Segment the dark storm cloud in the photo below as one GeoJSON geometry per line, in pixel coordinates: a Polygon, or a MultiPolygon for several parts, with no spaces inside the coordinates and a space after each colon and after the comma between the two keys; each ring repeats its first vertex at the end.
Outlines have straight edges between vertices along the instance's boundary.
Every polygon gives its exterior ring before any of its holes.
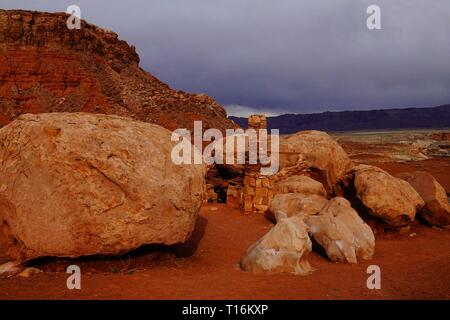
{"type": "Polygon", "coordinates": [[[121,38],[136,46],[141,57],[141,66],[175,88],[187,91],[204,92],[212,96],[235,113],[244,113],[251,107],[273,113],[288,112],[302,113],[330,110],[361,109],[412,106],[431,106],[450,102],[450,0],[309,0],[161,0],[95,1],[91,0],[53,1],[0,1],[0,8],[19,8],[52,11],[64,11],[69,4],[78,4],[82,10],[82,17],[90,22],[117,32],[121,38]],[[380,5],[382,12],[382,30],[367,30],[366,25],[366,9],[371,4],[380,5]]]}

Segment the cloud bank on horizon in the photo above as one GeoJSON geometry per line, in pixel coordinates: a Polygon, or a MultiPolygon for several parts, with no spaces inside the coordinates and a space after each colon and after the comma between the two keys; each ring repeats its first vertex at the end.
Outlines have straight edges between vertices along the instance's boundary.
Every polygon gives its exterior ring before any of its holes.
{"type": "Polygon", "coordinates": [[[81,7],[82,17],[91,23],[113,30],[123,39],[137,47],[142,67],[176,89],[194,92],[204,92],[226,106],[230,114],[243,116],[258,111],[273,115],[284,113],[307,113],[324,111],[419,106],[433,106],[450,102],[450,0],[365,0],[354,1],[320,0],[285,0],[281,1],[239,0],[132,0],[124,1],[88,0],[52,1],[0,0],[0,8],[7,9],[13,8],[54,12],[66,11],[67,5],[76,4],[81,7]],[[366,9],[372,3],[381,7],[382,30],[368,30],[366,26],[366,9]]]}

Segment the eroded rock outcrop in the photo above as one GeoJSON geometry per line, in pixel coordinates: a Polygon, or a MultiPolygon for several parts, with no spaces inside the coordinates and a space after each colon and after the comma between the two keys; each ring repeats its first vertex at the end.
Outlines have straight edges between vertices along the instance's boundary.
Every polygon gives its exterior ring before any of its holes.
{"type": "Polygon", "coordinates": [[[176,91],[139,67],[139,58],[134,47],[119,39],[115,33],[82,21],[80,29],[68,30],[66,23],[68,15],[61,13],[48,13],[17,10],[0,10],[0,124],[6,124],[21,114],[28,113],[61,112],[85,112],[120,115],[147,122],[159,124],[171,130],[178,128],[187,128],[192,129],[194,120],[202,120],[204,128],[217,128],[221,130],[234,127],[233,122],[227,119],[225,109],[211,98],[203,94],[190,94],[180,91],[176,91]]]}
{"type": "Polygon", "coordinates": [[[430,225],[443,226],[450,225],[450,204],[449,206],[447,195],[444,189],[432,175],[424,171],[417,171],[415,172],[402,174],[402,177],[416,190],[424,201],[425,205],[419,212],[423,219],[427,221],[430,225]]]}
{"type": "Polygon", "coordinates": [[[328,257],[332,261],[355,263],[362,259],[367,260],[371,259],[374,253],[375,247],[375,240],[374,235],[370,227],[361,219],[356,211],[351,207],[350,202],[341,197],[337,197],[330,200],[320,211],[317,215],[309,216],[305,216],[305,221],[308,226],[311,235],[324,249],[328,257]]]}
{"type": "Polygon", "coordinates": [[[374,217],[379,218],[391,226],[396,227],[406,226],[413,222],[417,211],[421,209],[424,205],[424,201],[409,183],[401,179],[392,176],[382,169],[372,166],[364,165],[360,165],[354,168],[354,185],[357,197],[368,210],[369,214],[374,217]]]}
{"type": "Polygon", "coordinates": [[[241,266],[244,270],[256,273],[285,272],[300,275],[305,275],[311,273],[311,267],[307,259],[308,254],[311,252],[312,245],[308,235],[308,229],[301,217],[283,218],[264,236],[249,248],[241,261],[241,266]]]}
{"type": "Polygon", "coordinates": [[[173,244],[186,241],[193,230],[202,201],[205,168],[201,165],[175,165],[171,160],[171,132],[159,126],[116,116],[98,115],[83,113],[51,113],[36,115],[23,115],[0,130],[0,232],[8,243],[8,257],[22,261],[43,256],[75,257],[98,254],[119,254],[146,244],[173,244]]]}

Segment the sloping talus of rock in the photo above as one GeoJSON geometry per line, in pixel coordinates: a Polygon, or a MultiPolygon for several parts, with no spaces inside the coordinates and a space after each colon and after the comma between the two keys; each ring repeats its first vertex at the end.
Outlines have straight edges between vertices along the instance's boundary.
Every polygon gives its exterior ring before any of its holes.
{"type": "Polygon", "coordinates": [[[194,120],[202,120],[204,128],[216,128],[221,130],[234,127],[233,122],[227,119],[226,111],[216,101],[204,94],[191,94],[173,89],[139,67],[139,57],[134,47],[119,39],[117,34],[82,21],[80,29],[69,30],[66,23],[69,16],[63,13],[49,13],[18,10],[0,10],[0,124],[6,124],[21,114],[30,113],[65,112],[86,112],[108,114],[131,117],[137,120],[159,124],[171,130],[178,128],[192,129],[194,120]]]}
{"type": "Polygon", "coordinates": [[[51,113],[36,115],[23,115],[0,130],[0,232],[8,243],[8,256],[21,261],[43,256],[75,257],[98,254],[119,254],[146,244],[174,244],[186,241],[193,230],[202,201],[205,169],[203,165],[175,165],[171,160],[171,132],[159,126],[116,116],[81,113],[51,113]]]}

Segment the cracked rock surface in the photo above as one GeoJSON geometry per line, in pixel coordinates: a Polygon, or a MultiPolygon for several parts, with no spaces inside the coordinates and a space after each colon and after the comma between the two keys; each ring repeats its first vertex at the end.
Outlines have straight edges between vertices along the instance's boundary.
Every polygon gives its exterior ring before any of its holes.
{"type": "Polygon", "coordinates": [[[44,256],[74,257],[98,254],[119,254],[146,244],[172,244],[186,241],[193,230],[198,212],[202,203],[205,167],[201,165],[175,165],[171,160],[171,132],[159,126],[116,116],[98,115],[83,113],[51,113],[36,115],[24,115],[0,130],[0,257],[5,256],[21,261],[44,256]]]}

